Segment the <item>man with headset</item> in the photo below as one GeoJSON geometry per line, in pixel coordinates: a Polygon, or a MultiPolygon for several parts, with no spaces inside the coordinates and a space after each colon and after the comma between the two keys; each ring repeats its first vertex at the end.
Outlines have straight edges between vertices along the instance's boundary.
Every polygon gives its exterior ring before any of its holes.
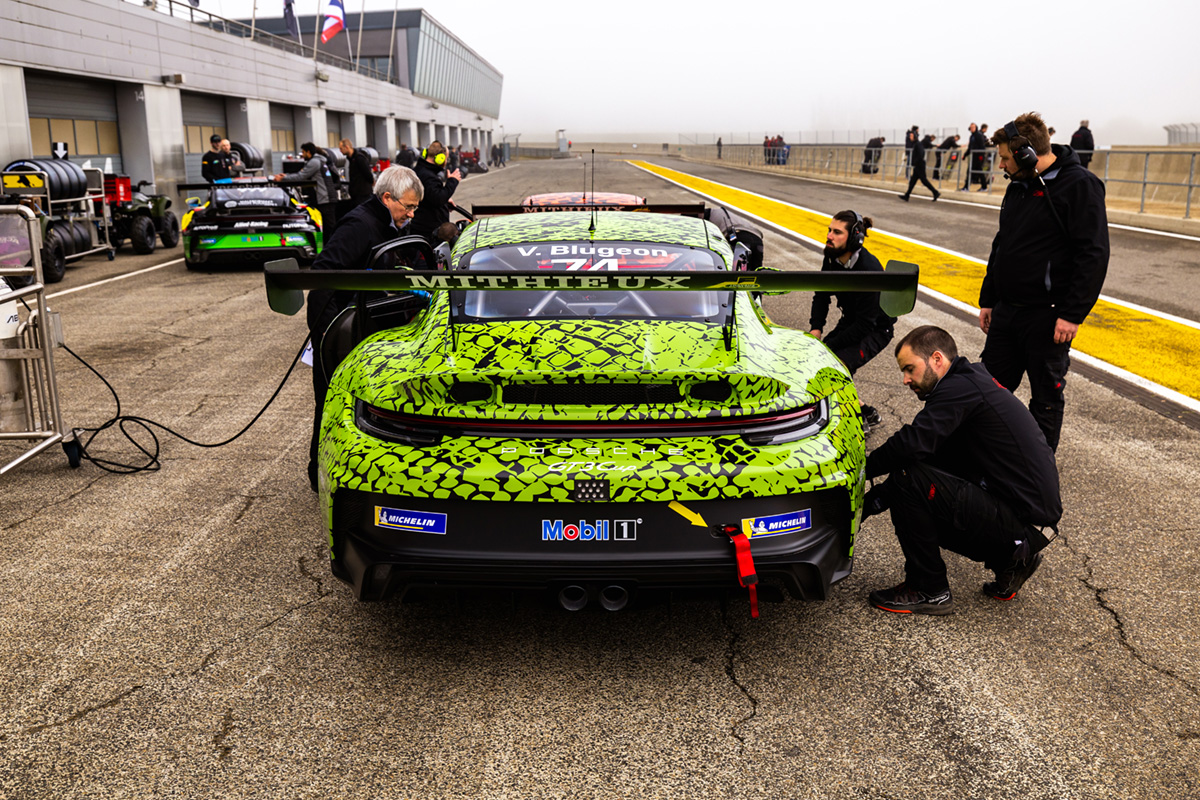
{"type": "Polygon", "coordinates": [[[442,171],[447,162],[447,151],[441,142],[435,140],[421,153],[421,159],[416,163],[415,171],[424,188],[424,195],[411,224],[412,233],[425,237],[434,246],[442,241],[436,237],[435,232],[443,223],[448,222],[452,205],[451,198],[461,178],[461,173],[457,170],[452,170],[447,174],[442,171]]]}
{"type": "Polygon", "coordinates": [[[979,298],[979,324],[987,338],[980,360],[1000,385],[1013,392],[1027,373],[1031,392],[1029,409],[1053,451],[1058,446],[1065,404],[1064,389],[1072,340],[1099,297],[1107,270],[1109,250],[1104,183],[1082,165],[1071,147],[1052,145],[1046,125],[1037,113],[1028,113],[1005,125],[992,140],[1009,181],[979,298]]]}
{"type": "MultiPolygon", "coordinates": [[[[879,293],[847,292],[815,292],[810,317],[810,334],[822,340],[846,366],[852,375],[880,352],[893,338],[895,319],[888,316],[881,310],[879,293]],[[823,337],[831,299],[836,295],[841,315],[836,327],[823,337]]],[[[851,271],[859,273],[884,272],[879,260],[863,247],[872,220],[851,210],[836,213],[829,223],[822,267],[822,271],[851,271]]],[[[880,424],[881,419],[875,407],[863,404],[861,408],[864,427],[880,424]]]]}
{"type": "Polygon", "coordinates": [[[1056,526],[1063,513],[1055,458],[1029,413],[1012,394],[999,387],[983,367],[958,356],[956,342],[944,329],[928,325],[913,329],[894,348],[903,383],[926,404],[911,423],[903,426],[866,458],[865,475],[869,480],[887,474],[887,480],[871,489],[864,501],[864,518],[888,509],[905,558],[905,581],[894,587],[869,593],[870,604],[891,612],[943,615],[954,610],[946,568],[940,552],[943,547],[987,566],[997,579],[983,584],[983,593],[998,600],[1011,600],[1039,566],[1047,538],[1039,528],[1056,526]]]}

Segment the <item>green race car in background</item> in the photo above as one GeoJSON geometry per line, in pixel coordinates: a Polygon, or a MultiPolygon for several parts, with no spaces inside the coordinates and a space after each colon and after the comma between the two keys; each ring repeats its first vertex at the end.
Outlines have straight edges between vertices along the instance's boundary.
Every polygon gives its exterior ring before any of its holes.
{"type": "MultiPolygon", "coordinates": [[[[855,387],[846,369],[818,339],[771,324],[751,291],[835,288],[825,278],[883,294],[893,315],[912,308],[916,271],[871,277],[748,271],[730,233],[703,219],[650,212],[567,212],[483,218],[465,228],[444,271],[312,272],[267,265],[266,278],[273,308],[292,314],[302,306],[298,288],[432,290],[429,306],[382,325],[347,354],[324,351],[317,366],[332,373],[321,433],[319,487],[333,570],[363,600],[381,599],[420,586],[540,587],[554,590],[565,608],[579,608],[594,598],[608,609],[622,607],[635,589],[781,584],[797,598],[824,599],[831,585],[850,573],[864,490],[864,436],[855,387]]],[[[370,302],[345,314],[372,314],[370,302]]]]}
{"type": "Polygon", "coordinates": [[[190,209],[181,221],[185,260],[188,270],[212,266],[260,264],[277,259],[291,257],[302,263],[311,263],[321,251],[323,244],[322,222],[320,212],[302,202],[296,188],[304,184],[277,185],[257,178],[229,183],[183,185],[179,191],[207,191],[207,201],[189,197],[190,209]]]}

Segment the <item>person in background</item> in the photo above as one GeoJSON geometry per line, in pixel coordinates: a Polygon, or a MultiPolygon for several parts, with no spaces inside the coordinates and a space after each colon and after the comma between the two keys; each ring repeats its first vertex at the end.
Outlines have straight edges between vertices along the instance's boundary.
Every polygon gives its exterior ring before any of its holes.
{"type": "Polygon", "coordinates": [[[339,150],[346,156],[350,198],[346,213],[371,197],[375,177],[371,170],[370,158],[366,151],[359,148],[355,148],[351,140],[344,138],[339,143],[339,150]]]}
{"type": "Polygon", "coordinates": [[[232,179],[234,158],[229,150],[222,147],[223,137],[218,134],[213,134],[210,138],[210,150],[205,153],[201,160],[201,173],[203,180],[210,183],[221,182],[227,182],[232,179]]]}
{"type": "Polygon", "coordinates": [[[331,198],[330,187],[331,181],[325,157],[313,142],[304,142],[301,146],[301,155],[306,161],[300,171],[290,174],[279,173],[273,176],[273,180],[280,182],[314,182],[315,188],[311,196],[314,204],[322,217],[322,229],[327,243],[336,226],[336,207],[331,198]]]}
{"type": "Polygon", "coordinates": [[[940,192],[931,184],[926,176],[925,150],[932,145],[932,135],[926,135],[923,139],[914,141],[910,153],[910,162],[911,174],[907,190],[904,194],[898,196],[907,203],[918,180],[931,191],[935,203],[940,196],[940,192]]]}
{"type": "Polygon", "coordinates": [[[1093,135],[1089,127],[1089,121],[1085,119],[1080,121],[1080,128],[1071,135],[1070,146],[1076,153],[1082,166],[1087,169],[1091,161],[1095,147],[1093,135]]]}

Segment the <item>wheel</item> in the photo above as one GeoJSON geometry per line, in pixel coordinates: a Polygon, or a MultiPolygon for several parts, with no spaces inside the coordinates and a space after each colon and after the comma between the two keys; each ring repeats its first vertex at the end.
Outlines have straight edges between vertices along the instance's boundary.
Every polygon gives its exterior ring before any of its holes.
{"type": "Polygon", "coordinates": [[[162,228],[160,232],[160,237],[163,247],[169,249],[175,248],[179,243],[181,237],[179,220],[175,213],[171,211],[166,211],[163,216],[162,221],[162,228]]]}
{"type": "Polygon", "coordinates": [[[43,282],[47,284],[60,282],[65,275],[66,264],[65,260],[66,254],[63,239],[57,229],[51,229],[47,234],[41,251],[42,261],[43,282]]]}
{"type": "Polygon", "coordinates": [[[130,227],[130,241],[135,253],[140,254],[150,254],[155,250],[157,233],[153,223],[149,216],[141,215],[134,218],[130,227]]]}

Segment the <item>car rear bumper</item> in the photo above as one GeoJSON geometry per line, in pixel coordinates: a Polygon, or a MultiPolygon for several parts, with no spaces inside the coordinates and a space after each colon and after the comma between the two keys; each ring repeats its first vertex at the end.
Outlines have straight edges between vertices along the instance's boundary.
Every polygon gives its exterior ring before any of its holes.
{"type": "Polygon", "coordinates": [[[762,518],[785,531],[751,537],[751,550],[760,582],[781,584],[795,597],[814,600],[826,599],[831,585],[851,574],[853,544],[851,509],[847,490],[836,488],[799,494],[756,498],[684,502],[686,512],[703,518],[704,525],[694,524],[668,502],[503,502],[419,499],[341,489],[333,497],[332,569],[335,576],[350,584],[359,600],[380,600],[419,587],[553,588],[568,585],[620,585],[630,590],[739,586],[733,544],[717,525],[743,526],[743,521],[762,518]]]}
{"type": "Polygon", "coordinates": [[[300,263],[307,263],[313,261],[318,253],[315,246],[310,244],[275,247],[257,247],[249,246],[245,248],[229,249],[206,249],[202,247],[190,247],[186,253],[188,261],[194,264],[223,265],[256,264],[286,258],[294,258],[300,263]]]}

